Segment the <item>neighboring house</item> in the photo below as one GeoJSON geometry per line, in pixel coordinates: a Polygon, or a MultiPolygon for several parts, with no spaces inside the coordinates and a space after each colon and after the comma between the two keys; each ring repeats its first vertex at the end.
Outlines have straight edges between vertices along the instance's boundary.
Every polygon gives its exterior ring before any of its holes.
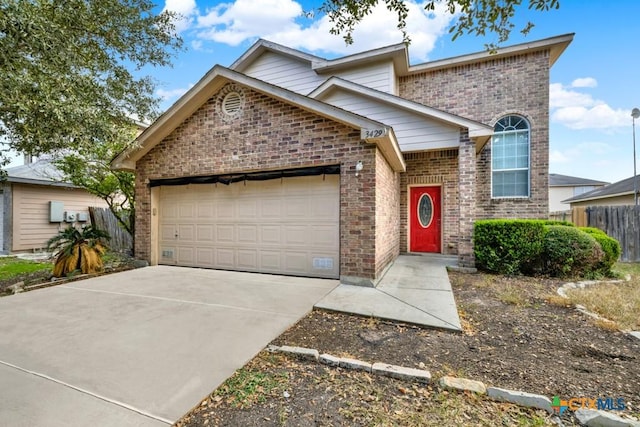
{"type": "Polygon", "coordinates": [[[217,65],[137,138],[138,145],[115,158],[112,167],[136,172],[136,255],[153,263],[321,277],[339,278],[345,283],[373,285],[400,252],[456,254],[462,266],[474,266],[472,234],[475,219],[505,217],[546,218],[548,214],[548,141],[549,69],[573,39],[571,34],[499,49],[495,54],[483,52],[409,66],[407,45],[400,44],[329,60],[260,39],[229,68],[217,65]]]}
{"type": "Polygon", "coordinates": [[[570,210],[569,204],[562,201],[591,191],[610,183],[594,180],[557,174],[549,174],[549,212],[556,212],[570,210]]]}
{"type": "MultiPolygon", "coordinates": [[[[583,194],[563,200],[563,203],[570,204],[571,208],[577,207],[600,206],[634,205],[634,178],[631,177],[626,179],[613,183],[583,194]]],[[[637,176],[637,182],[638,190],[640,190],[640,176],[637,176]]]]}
{"type": "Polygon", "coordinates": [[[6,169],[8,177],[2,184],[2,197],[0,197],[0,211],[2,218],[1,248],[4,253],[32,251],[39,251],[46,247],[47,240],[56,235],[58,231],[71,224],[83,224],[89,222],[88,208],[92,206],[106,207],[105,202],[82,189],[61,181],[63,175],[47,160],[39,160],[35,162],[6,169]]]}

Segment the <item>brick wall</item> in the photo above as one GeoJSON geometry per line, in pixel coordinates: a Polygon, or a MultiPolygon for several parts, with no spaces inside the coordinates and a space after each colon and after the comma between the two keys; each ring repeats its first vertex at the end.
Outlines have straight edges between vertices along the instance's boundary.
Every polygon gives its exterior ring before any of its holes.
{"type": "Polygon", "coordinates": [[[398,256],[400,249],[400,204],[399,200],[400,194],[400,181],[399,174],[394,172],[380,151],[376,152],[376,212],[375,216],[376,230],[376,278],[380,275],[386,266],[398,256]]]}
{"type": "Polygon", "coordinates": [[[360,131],[271,98],[244,87],[245,106],[242,114],[233,119],[225,118],[219,109],[220,98],[215,95],[167,137],[136,163],[136,258],[150,259],[151,209],[149,179],[255,171],[307,166],[341,164],[340,209],[340,243],[341,275],[375,279],[376,271],[375,203],[376,165],[376,146],[360,140],[360,131]],[[364,170],[355,178],[355,164],[360,159],[364,164],[364,170]]]}
{"type": "Polygon", "coordinates": [[[519,199],[491,199],[490,142],[477,157],[476,214],[478,218],[507,217],[541,218],[548,216],[548,159],[549,153],[548,130],[549,80],[549,51],[541,51],[505,58],[491,59],[477,63],[401,77],[399,83],[400,96],[455,114],[493,126],[498,119],[509,114],[519,114],[527,118],[531,126],[531,180],[531,194],[529,198],[519,199]]]}
{"type": "Polygon", "coordinates": [[[400,247],[402,252],[408,251],[408,227],[409,221],[407,207],[409,186],[418,185],[440,185],[442,189],[442,221],[443,231],[442,254],[457,254],[457,247],[459,227],[458,180],[458,149],[436,151],[407,153],[404,156],[407,167],[407,172],[400,175],[400,219],[401,223],[400,236],[400,247]]]}

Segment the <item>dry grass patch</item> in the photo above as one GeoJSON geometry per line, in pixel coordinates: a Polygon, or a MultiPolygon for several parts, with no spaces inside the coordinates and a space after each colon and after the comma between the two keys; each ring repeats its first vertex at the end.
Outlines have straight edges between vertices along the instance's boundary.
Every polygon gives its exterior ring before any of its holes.
{"type": "Polygon", "coordinates": [[[640,281],[638,277],[632,277],[632,281],[621,283],[602,283],[589,286],[584,289],[578,289],[570,290],[567,294],[569,301],[573,304],[578,304],[583,306],[588,310],[597,314],[616,323],[620,329],[627,330],[640,330],[640,318],[637,313],[640,313],[640,281]]]}

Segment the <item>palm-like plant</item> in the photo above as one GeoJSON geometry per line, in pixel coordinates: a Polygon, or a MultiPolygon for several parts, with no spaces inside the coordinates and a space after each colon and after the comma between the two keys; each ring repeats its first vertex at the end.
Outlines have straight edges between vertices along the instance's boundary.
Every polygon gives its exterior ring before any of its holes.
{"type": "Polygon", "coordinates": [[[84,274],[94,273],[102,270],[103,266],[102,256],[107,250],[104,240],[110,239],[109,233],[89,225],[80,229],[70,226],[61,231],[47,242],[48,246],[47,249],[53,252],[55,259],[53,274],[56,277],[63,277],[79,269],[84,274]]]}

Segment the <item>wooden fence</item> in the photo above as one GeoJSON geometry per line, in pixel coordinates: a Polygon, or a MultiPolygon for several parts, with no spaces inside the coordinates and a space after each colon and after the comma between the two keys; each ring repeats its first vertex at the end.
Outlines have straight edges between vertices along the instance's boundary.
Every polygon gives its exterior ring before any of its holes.
{"type": "Polygon", "coordinates": [[[108,243],[109,248],[114,251],[131,255],[132,253],[133,240],[131,235],[125,230],[122,227],[113,213],[107,208],[90,207],[89,210],[92,224],[97,228],[107,231],[111,237],[108,243]]]}
{"type": "Polygon", "coordinates": [[[571,210],[554,212],[549,213],[549,219],[553,220],[570,222],[577,226],[587,226],[588,222],[587,213],[587,207],[575,207],[571,210]]]}
{"type": "Polygon", "coordinates": [[[640,206],[596,206],[586,208],[588,220],[588,226],[598,228],[606,232],[609,236],[614,238],[619,241],[622,249],[621,261],[625,261],[636,262],[640,261],[640,206]]]}

